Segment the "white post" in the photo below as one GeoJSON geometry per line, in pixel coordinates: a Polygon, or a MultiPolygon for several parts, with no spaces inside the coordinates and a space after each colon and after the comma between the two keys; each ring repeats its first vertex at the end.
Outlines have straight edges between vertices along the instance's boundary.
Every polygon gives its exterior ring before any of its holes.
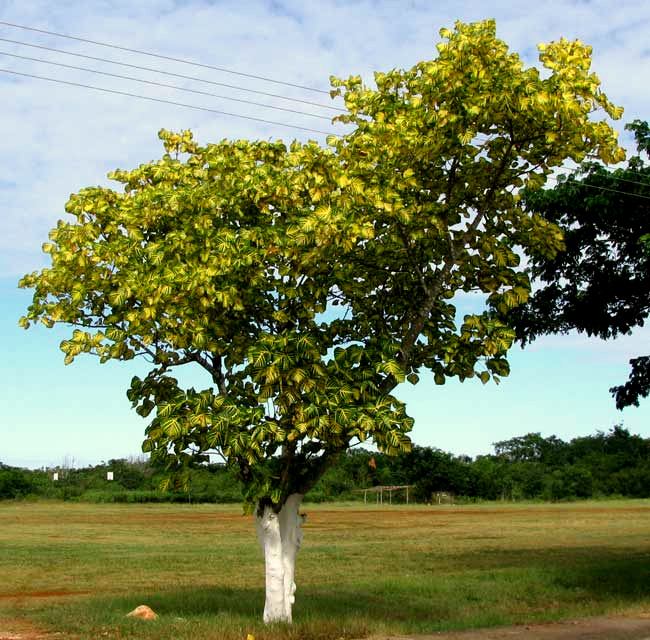
{"type": "Polygon", "coordinates": [[[278,514],[267,504],[262,514],[256,513],[255,517],[257,533],[264,552],[265,559],[266,597],[263,619],[265,623],[276,622],[292,622],[292,606],[295,600],[295,560],[302,541],[301,523],[303,519],[298,512],[303,496],[299,494],[291,494],[278,514]]]}

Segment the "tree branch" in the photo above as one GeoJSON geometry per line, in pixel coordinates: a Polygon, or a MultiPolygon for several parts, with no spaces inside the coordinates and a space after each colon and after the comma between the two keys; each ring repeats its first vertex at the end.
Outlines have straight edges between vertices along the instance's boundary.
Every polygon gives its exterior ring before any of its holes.
{"type": "MultiPolygon", "coordinates": [[[[425,289],[426,297],[414,319],[402,343],[397,360],[402,367],[406,368],[413,348],[424,327],[425,323],[453,268],[458,263],[458,250],[464,247],[469,239],[486,215],[490,202],[493,198],[504,170],[511,160],[510,156],[513,148],[513,143],[511,139],[488,191],[483,200],[483,206],[479,208],[476,216],[459,239],[455,243],[450,231],[447,237],[449,249],[449,254],[442,269],[436,273],[434,281],[430,289],[425,289]]],[[[451,176],[455,175],[456,167],[453,162],[450,170],[450,177],[448,181],[447,200],[449,206],[453,187],[451,176]]],[[[398,384],[390,375],[385,381],[384,388],[388,392],[398,384]]]]}

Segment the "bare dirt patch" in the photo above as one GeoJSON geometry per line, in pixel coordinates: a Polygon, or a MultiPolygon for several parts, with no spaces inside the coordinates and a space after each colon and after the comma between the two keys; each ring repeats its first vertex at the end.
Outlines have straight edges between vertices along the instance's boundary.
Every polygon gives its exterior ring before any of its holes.
{"type": "Polygon", "coordinates": [[[650,616],[646,617],[599,617],[571,620],[554,623],[542,623],[456,632],[443,632],[435,634],[411,636],[374,637],[373,640],[650,640],[650,616]]]}
{"type": "Polygon", "coordinates": [[[35,626],[33,623],[25,620],[0,620],[0,640],[54,640],[64,637],[64,634],[48,632],[35,626]]]}

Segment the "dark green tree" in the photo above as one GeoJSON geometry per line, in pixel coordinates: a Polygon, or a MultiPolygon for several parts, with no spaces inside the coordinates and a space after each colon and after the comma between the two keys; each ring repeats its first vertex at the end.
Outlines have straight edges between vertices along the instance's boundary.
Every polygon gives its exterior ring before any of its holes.
{"type": "MultiPolygon", "coordinates": [[[[517,331],[518,340],[525,344],[544,334],[563,333],[574,330],[605,339],[613,338],[644,324],[650,310],[650,166],[637,154],[629,160],[625,168],[609,169],[599,163],[587,162],[566,178],[560,178],[554,188],[535,192],[525,191],[523,197],[527,209],[560,226],[565,236],[565,250],[550,258],[534,256],[528,272],[540,286],[525,305],[513,310],[510,317],[517,331]]],[[[640,398],[647,397],[650,392],[650,356],[644,355],[630,360],[631,372],[628,381],[611,389],[619,409],[632,405],[638,406],[640,398]]],[[[634,132],[639,153],[650,153],[650,128],[646,122],[635,121],[625,127],[634,132]]]]}
{"type": "Polygon", "coordinates": [[[565,463],[567,444],[555,436],[543,438],[540,433],[536,432],[493,443],[496,455],[501,456],[513,462],[540,462],[549,466],[557,466],[565,463]]]}
{"type": "Polygon", "coordinates": [[[0,462],[0,499],[13,499],[25,496],[32,492],[33,488],[33,484],[28,471],[4,465],[0,462]]]}

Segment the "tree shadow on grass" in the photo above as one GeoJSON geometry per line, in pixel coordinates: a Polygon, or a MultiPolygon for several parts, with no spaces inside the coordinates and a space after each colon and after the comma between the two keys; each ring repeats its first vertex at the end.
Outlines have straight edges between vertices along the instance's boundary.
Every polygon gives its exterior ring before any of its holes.
{"type": "MultiPolygon", "coordinates": [[[[295,623],[334,623],[337,628],[355,628],[361,631],[380,622],[389,626],[400,625],[407,621],[447,618],[451,612],[442,604],[432,604],[431,600],[414,597],[413,589],[401,589],[392,584],[376,581],[360,583],[343,588],[330,584],[310,585],[297,591],[293,612],[295,623]]],[[[147,604],[163,618],[195,620],[220,617],[231,622],[239,620],[243,624],[253,621],[261,623],[265,596],[263,589],[246,588],[206,587],[184,587],[162,591],[133,593],[123,597],[95,598],[93,606],[101,618],[117,620],[139,604],[147,604]]],[[[77,602],[70,605],[78,608],[84,604],[77,602]]]]}
{"type": "MultiPolygon", "coordinates": [[[[625,605],[632,606],[650,600],[650,552],[646,550],[619,549],[586,546],[577,548],[487,549],[445,558],[444,566],[434,557],[423,554],[422,567],[415,573],[382,571],[381,567],[369,566],[366,576],[351,576],[343,583],[311,583],[297,589],[293,628],[274,632],[273,638],[361,637],[369,633],[412,633],[529,622],[605,613],[625,605]]],[[[185,585],[149,592],[142,591],[121,596],[98,596],[66,603],[66,612],[60,610],[58,628],[69,628],[64,622],[85,618],[85,628],[76,629],[82,634],[116,624],[126,638],[132,623],[123,617],[138,604],[148,604],[159,614],[168,631],[176,633],[178,638],[194,638],[188,629],[205,629],[204,638],[216,627],[224,629],[224,638],[237,637],[241,630],[247,629],[261,637],[264,589],[222,586],[208,587],[204,584],[195,588],[185,585]]]]}
{"type": "Polygon", "coordinates": [[[197,588],[186,587],[155,592],[140,595],[153,609],[163,615],[167,615],[183,617],[210,616],[221,614],[237,617],[247,617],[252,614],[262,616],[264,601],[264,590],[248,588],[210,587],[201,586],[197,588]]]}
{"type": "MultiPolygon", "coordinates": [[[[579,590],[589,597],[600,600],[612,598],[634,601],[650,597],[650,549],[638,549],[626,548],[614,549],[602,546],[583,546],[570,548],[502,549],[486,550],[455,556],[457,566],[476,572],[513,571],[534,571],[547,578],[549,583],[568,590],[579,590]]],[[[453,558],[449,561],[454,564],[453,558]]]]}
{"type": "Polygon", "coordinates": [[[55,620],[48,619],[53,628],[64,629],[80,637],[103,637],[110,640],[132,638],[156,640],[213,640],[239,640],[251,633],[259,640],[330,640],[334,638],[360,638],[369,634],[370,628],[366,619],[350,606],[351,598],[344,594],[300,593],[300,600],[307,606],[295,605],[293,625],[264,625],[262,619],[265,594],[263,589],[246,588],[206,587],[185,587],[152,592],[140,592],[118,597],[99,595],[84,602],[71,602],[60,608],[55,620]],[[126,617],[126,613],[140,604],[147,604],[159,615],[158,620],[148,623],[126,617]]]}
{"type": "Polygon", "coordinates": [[[372,624],[378,620],[401,632],[432,632],[458,628],[482,627],[539,621],[549,621],[584,615],[596,615],[650,603],[650,548],[619,548],[586,545],[572,548],[554,548],[486,550],[446,558],[443,571],[433,556],[413,575],[402,574],[390,575],[379,567],[368,568],[374,578],[335,588],[322,585],[309,586],[300,592],[296,612],[304,616],[332,615],[342,619],[360,616],[372,624]]]}
{"type": "MultiPolygon", "coordinates": [[[[370,566],[366,576],[351,576],[345,584],[315,583],[297,587],[294,619],[381,620],[388,624],[426,625],[460,617],[469,619],[485,609],[510,615],[520,609],[525,616],[537,609],[542,619],[554,606],[558,616],[572,607],[599,607],[603,609],[627,604],[631,606],[650,599],[650,550],[616,549],[594,546],[555,548],[485,550],[446,558],[444,570],[440,571],[433,560],[425,558],[420,572],[410,575],[392,574],[370,566]]],[[[235,617],[261,619],[264,602],[263,588],[184,587],[161,592],[134,594],[127,601],[135,606],[145,602],[164,615],[186,617],[224,615],[235,617]]]]}

